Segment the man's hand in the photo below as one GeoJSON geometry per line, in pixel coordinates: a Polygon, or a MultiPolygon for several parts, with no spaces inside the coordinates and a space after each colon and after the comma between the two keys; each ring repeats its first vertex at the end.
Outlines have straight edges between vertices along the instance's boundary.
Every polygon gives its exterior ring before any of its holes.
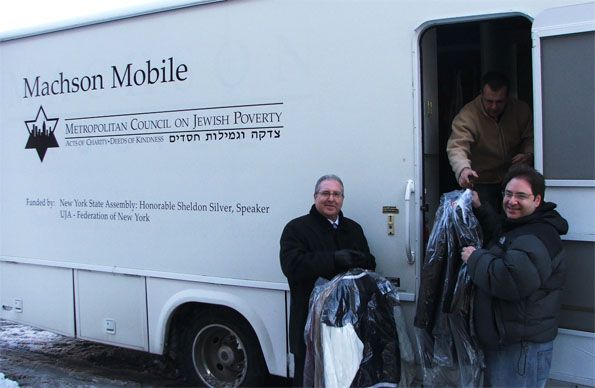
{"type": "Polygon", "coordinates": [[[476,191],[472,191],[472,204],[473,208],[478,208],[481,206],[481,202],[478,194],[476,191]]]}
{"type": "Polygon", "coordinates": [[[465,167],[461,172],[459,176],[458,181],[459,185],[463,188],[471,188],[473,185],[473,181],[474,179],[479,177],[479,176],[475,171],[468,167],[465,167]]]}
{"type": "Polygon", "coordinates": [[[464,247],[461,252],[461,259],[466,263],[471,255],[476,249],[475,247],[471,246],[466,246],[468,247],[464,247]]]}
{"type": "Polygon", "coordinates": [[[334,260],[335,268],[340,271],[346,271],[352,268],[363,268],[374,269],[370,267],[375,267],[375,263],[370,263],[371,260],[373,260],[373,256],[365,253],[354,250],[347,249],[343,249],[335,252],[334,256],[334,260]],[[372,257],[372,259],[368,258],[372,257]]]}
{"type": "Polygon", "coordinates": [[[533,154],[529,153],[519,153],[512,158],[512,164],[532,164],[533,154]]]}

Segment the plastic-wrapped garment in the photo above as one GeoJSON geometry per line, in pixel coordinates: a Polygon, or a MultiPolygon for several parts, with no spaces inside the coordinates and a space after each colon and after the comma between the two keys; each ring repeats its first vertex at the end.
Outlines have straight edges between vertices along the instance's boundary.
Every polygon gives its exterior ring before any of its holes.
{"type": "Polygon", "coordinates": [[[394,306],[394,316],[396,324],[399,341],[399,346],[401,361],[401,377],[399,385],[400,388],[410,387],[413,386],[417,370],[415,362],[415,351],[407,330],[407,325],[404,313],[401,305],[394,306]]]}
{"type": "Polygon", "coordinates": [[[353,326],[349,323],[344,326],[340,327],[321,325],[322,336],[321,341],[324,351],[323,357],[324,367],[324,376],[325,386],[330,387],[345,387],[350,385],[356,374],[363,357],[363,351],[364,347],[362,342],[357,335],[353,326]]]}
{"type": "Polygon", "coordinates": [[[472,301],[474,293],[474,287],[467,272],[467,266],[460,258],[461,247],[470,246],[481,247],[482,243],[481,229],[472,209],[472,191],[468,190],[448,192],[442,196],[439,209],[437,210],[435,222],[428,242],[424,264],[421,271],[421,280],[416,315],[414,322],[418,350],[422,364],[425,386],[479,386],[484,363],[483,354],[475,337],[473,327],[472,301]]]}
{"type": "Polygon", "coordinates": [[[357,269],[353,269],[315,287],[310,298],[309,312],[305,330],[305,340],[307,349],[304,373],[304,386],[325,387],[368,387],[378,384],[389,387],[397,387],[400,377],[400,359],[399,342],[393,309],[398,303],[397,291],[391,283],[374,272],[357,269]]]}

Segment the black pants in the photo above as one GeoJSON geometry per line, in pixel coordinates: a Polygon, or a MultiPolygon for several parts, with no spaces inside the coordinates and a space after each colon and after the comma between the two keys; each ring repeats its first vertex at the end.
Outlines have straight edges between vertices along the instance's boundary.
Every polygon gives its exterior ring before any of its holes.
{"type": "Polygon", "coordinates": [[[305,354],[302,352],[296,352],[301,354],[294,354],[294,370],[293,387],[303,387],[304,366],[305,362],[305,354]]]}

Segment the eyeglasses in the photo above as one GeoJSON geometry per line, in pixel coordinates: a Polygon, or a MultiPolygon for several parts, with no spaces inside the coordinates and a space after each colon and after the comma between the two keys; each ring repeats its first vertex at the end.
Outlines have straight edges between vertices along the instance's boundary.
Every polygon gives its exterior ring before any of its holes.
{"type": "Polygon", "coordinates": [[[521,192],[517,192],[517,193],[511,191],[505,190],[502,194],[505,198],[509,199],[513,197],[514,197],[518,200],[526,200],[535,195],[529,194],[521,192]]]}
{"type": "Polygon", "coordinates": [[[317,195],[318,195],[325,199],[330,197],[333,196],[336,198],[341,198],[343,197],[343,193],[342,192],[334,191],[321,191],[323,192],[318,192],[317,195]]]}

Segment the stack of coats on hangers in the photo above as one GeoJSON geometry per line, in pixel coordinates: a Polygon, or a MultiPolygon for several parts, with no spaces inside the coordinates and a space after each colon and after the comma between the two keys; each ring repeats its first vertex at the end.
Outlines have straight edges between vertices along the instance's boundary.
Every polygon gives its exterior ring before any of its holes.
{"type": "Polygon", "coordinates": [[[472,210],[472,191],[468,189],[446,193],[442,196],[428,243],[421,273],[420,287],[414,326],[418,349],[423,371],[424,386],[479,386],[484,363],[483,354],[474,333],[472,308],[473,304],[474,288],[467,271],[467,266],[461,259],[461,249],[466,246],[482,247],[482,234],[479,223],[472,210]]]}
{"type": "Polygon", "coordinates": [[[357,269],[353,269],[345,273],[338,275],[330,281],[317,285],[311,295],[309,312],[305,332],[305,338],[307,349],[304,378],[304,386],[323,387],[364,387],[379,384],[386,387],[396,387],[400,378],[400,359],[399,340],[394,314],[394,307],[399,303],[396,289],[390,282],[374,272],[357,269]]]}

